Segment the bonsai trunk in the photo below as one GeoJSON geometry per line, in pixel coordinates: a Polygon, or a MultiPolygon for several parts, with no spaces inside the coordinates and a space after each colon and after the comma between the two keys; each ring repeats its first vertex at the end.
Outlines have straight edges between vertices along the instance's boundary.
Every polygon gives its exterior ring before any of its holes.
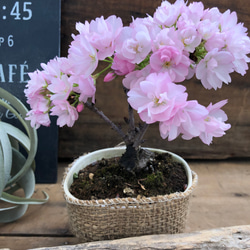
{"type": "Polygon", "coordinates": [[[122,156],[120,160],[120,164],[127,170],[132,172],[136,172],[138,169],[145,168],[148,161],[148,160],[154,156],[154,153],[148,150],[147,150],[140,148],[136,148],[132,145],[128,145],[127,144],[125,153],[122,156]]]}
{"type": "Polygon", "coordinates": [[[120,127],[115,124],[101,111],[92,103],[86,101],[85,106],[100,116],[104,121],[110,125],[112,129],[116,131],[117,133],[125,143],[126,147],[126,151],[122,156],[120,160],[120,164],[126,169],[131,172],[136,172],[136,169],[140,169],[146,167],[148,160],[154,156],[154,153],[150,151],[141,148],[140,146],[143,142],[143,137],[145,134],[149,125],[145,123],[137,127],[135,126],[133,110],[129,104],[128,110],[129,118],[125,120],[128,126],[128,130],[126,134],[125,134],[120,127]]]}

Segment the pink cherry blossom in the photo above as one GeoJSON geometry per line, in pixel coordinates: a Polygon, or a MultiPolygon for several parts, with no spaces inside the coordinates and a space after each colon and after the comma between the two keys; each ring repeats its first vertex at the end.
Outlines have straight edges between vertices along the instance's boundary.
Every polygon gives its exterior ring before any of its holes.
{"type": "Polygon", "coordinates": [[[78,113],[75,107],[71,106],[68,101],[59,100],[55,100],[54,102],[54,106],[51,110],[51,115],[54,116],[58,116],[57,121],[57,125],[61,127],[65,125],[69,126],[67,127],[72,127],[77,119],[78,119],[78,113]]]}
{"type": "Polygon", "coordinates": [[[50,120],[48,115],[48,111],[50,107],[50,100],[47,98],[46,93],[47,82],[46,81],[45,75],[43,72],[36,70],[38,71],[32,72],[34,73],[29,73],[30,79],[27,84],[25,89],[24,92],[27,99],[27,103],[30,105],[31,109],[27,114],[27,115],[26,119],[31,121],[31,126],[36,128],[38,129],[41,125],[45,126],[49,126],[50,124],[50,120]]]}
{"type": "Polygon", "coordinates": [[[138,25],[134,28],[130,27],[124,27],[120,33],[116,41],[116,47],[115,49],[118,57],[129,62],[133,64],[142,62],[147,56],[148,54],[151,50],[151,39],[147,28],[143,25],[138,25]]]}
{"type": "Polygon", "coordinates": [[[78,76],[74,75],[69,78],[69,82],[72,84],[73,88],[73,89],[76,93],[80,94],[79,99],[80,102],[86,102],[88,98],[91,98],[93,103],[95,103],[95,97],[96,89],[94,80],[91,76],[87,77],[86,77],[83,75],[78,76]],[[77,86],[73,86],[75,85],[77,85],[77,86]]]}
{"type": "Polygon", "coordinates": [[[150,74],[147,78],[134,88],[130,89],[128,93],[128,101],[131,106],[137,111],[140,117],[144,122],[149,123],[153,123],[157,121],[164,121],[169,119],[175,115],[179,109],[186,103],[187,95],[185,92],[185,87],[181,85],[177,85],[172,82],[170,77],[167,72],[165,73],[154,73],[150,74]]]}
{"type": "Polygon", "coordinates": [[[41,125],[44,126],[48,127],[51,123],[49,116],[49,114],[38,110],[31,110],[27,112],[27,117],[24,119],[29,120],[30,120],[30,125],[35,128],[38,129],[41,125]]]}
{"type": "Polygon", "coordinates": [[[229,52],[234,56],[234,60],[233,62],[234,66],[234,70],[242,75],[245,75],[248,68],[248,64],[247,64],[250,60],[248,56],[247,56],[250,52],[250,39],[247,35],[247,29],[242,26],[242,24],[238,24],[226,33],[225,37],[225,41],[226,47],[225,45],[225,50],[229,52]]]}
{"type": "Polygon", "coordinates": [[[201,43],[202,38],[201,34],[198,30],[198,26],[203,15],[204,5],[200,2],[195,2],[190,4],[187,8],[183,8],[184,11],[182,11],[181,15],[180,15],[176,24],[178,35],[179,33],[179,40],[180,42],[181,40],[185,47],[185,50],[192,53],[194,52],[196,47],[201,43]]]}
{"type": "Polygon", "coordinates": [[[173,4],[172,4],[167,1],[162,1],[161,5],[157,8],[154,14],[154,20],[157,24],[165,27],[169,27],[175,24],[178,18],[182,11],[182,8],[186,7],[186,5],[184,2],[184,0],[178,0],[173,4]]]}
{"type": "Polygon", "coordinates": [[[187,106],[183,109],[183,115],[185,116],[185,120],[183,120],[181,124],[181,128],[182,138],[186,140],[189,140],[200,135],[201,132],[205,130],[204,119],[204,118],[208,113],[207,109],[203,106],[199,104],[196,100],[192,100],[194,101],[188,101],[188,102],[187,106]]]}
{"type": "Polygon", "coordinates": [[[146,67],[141,70],[136,70],[131,72],[126,75],[122,82],[124,87],[128,89],[130,89],[138,87],[137,85],[139,85],[141,81],[144,81],[149,74],[152,73],[152,69],[151,69],[150,65],[147,65],[146,67]]]}
{"type": "Polygon", "coordinates": [[[179,33],[180,32],[176,30],[175,27],[171,27],[169,28],[165,28],[161,30],[157,33],[153,39],[153,44],[152,51],[155,52],[163,47],[168,46],[170,46],[175,47],[175,48],[180,50],[181,52],[184,48],[184,45],[179,33]]]}
{"type": "MultiPolygon", "coordinates": [[[[182,20],[183,16],[188,22],[189,19],[190,25],[192,25],[191,22],[195,25],[199,23],[202,18],[203,20],[204,10],[204,6],[202,2],[192,2],[194,3],[190,3],[184,10],[180,18],[179,20],[178,18],[178,22],[182,20]]],[[[177,25],[178,27],[178,24],[177,25]]]]}
{"type": "Polygon", "coordinates": [[[220,10],[216,7],[214,7],[210,9],[206,9],[203,14],[203,18],[202,18],[203,20],[207,19],[211,21],[212,23],[216,22],[218,23],[220,19],[222,14],[221,14],[220,10]]]}
{"type": "Polygon", "coordinates": [[[217,49],[219,51],[225,51],[226,43],[226,34],[224,33],[216,32],[208,39],[207,40],[205,44],[205,47],[208,52],[214,50],[212,49],[217,49]]]}
{"type": "Polygon", "coordinates": [[[130,27],[133,28],[137,27],[138,25],[142,25],[146,27],[150,36],[151,40],[154,40],[158,33],[162,30],[160,26],[159,28],[159,25],[155,23],[153,17],[152,17],[148,15],[146,17],[142,18],[136,18],[131,22],[130,27]]]}
{"type": "Polygon", "coordinates": [[[168,138],[169,141],[175,140],[177,136],[181,134],[183,139],[188,140],[198,136],[205,130],[204,119],[208,113],[207,109],[203,106],[199,104],[196,100],[192,101],[187,101],[185,106],[177,112],[175,116],[169,120],[164,121],[159,124],[160,133],[162,138],[164,139],[168,138]]]}
{"type": "Polygon", "coordinates": [[[77,22],[75,26],[76,29],[80,34],[85,36],[85,35],[89,34],[89,29],[90,23],[86,20],[84,24],[81,22],[77,22]]]}
{"type": "Polygon", "coordinates": [[[41,65],[43,72],[46,76],[46,79],[51,80],[51,78],[60,77],[62,72],[63,73],[66,74],[70,74],[70,68],[71,66],[69,61],[68,58],[62,57],[56,57],[48,62],[47,64],[43,63],[41,65]]]}
{"type": "MultiPolygon", "coordinates": [[[[197,26],[197,30],[204,40],[207,41],[212,37],[220,35],[219,30],[219,26],[218,22],[212,22],[212,21],[208,19],[205,19],[200,22],[199,22],[197,26]]],[[[211,40],[212,41],[216,39],[211,40]]]]}
{"type": "Polygon", "coordinates": [[[225,112],[220,109],[223,106],[228,102],[225,100],[214,105],[210,104],[207,108],[197,103],[197,101],[188,101],[186,106],[171,119],[166,121],[160,122],[160,132],[163,139],[168,138],[169,141],[173,140],[180,134],[182,134],[182,138],[186,140],[190,140],[194,137],[199,137],[203,143],[210,145],[214,137],[220,137],[224,135],[226,130],[228,130],[232,125],[224,123],[227,119],[225,112]]]}
{"type": "Polygon", "coordinates": [[[36,94],[38,95],[34,95],[33,98],[29,98],[27,101],[27,103],[29,103],[32,109],[37,111],[45,113],[49,111],[50,105],[50,100],[47,98],[48,97],[42,94],[36,94]]]}
{"type": "Polygon", "coordinates": [[[190,63],[190,62],[189,58],[184,55],[181,51],[172,46],[165,46],[160,49],[152,54],[150,58],[150,65],[153,70],[157,72],[168,72],[170,76],[172,81],[179,82],[183,81],[188,74],[188,70],[190,63]]]}
{"type": "Polygon", "coordinates": [[[50,125],[49,111],[50,105],[50,101],[47,99],[42,95],[37,95],[33,97],[35,98],[28,99],[27,102],[28,103],[30,104],[31,110],[27,112],[26,117],[25,119],[31,121],[31,126],[36,128],[37,129],[41,126],[39,125],[48,126],[50,125]]]}
{"type": "Polygon", "coordinates": [[[114,71],[116,75],[125,75],[131,72],[135,69],[135,64],[123,59],[119,58],[119,55],[118,57],[116,53],[114,56],[113,62],[111,67],[114,71]]]}
{"type": "Polygon", "coordinates": [[[217,88],[221,88],[223,82],[227,84],[231,82],[231,78],[229,74],[233,72],[233,63],[232,63],[234,59],[230,52],[222,51],[218,51],[218,49],[211,50],[213,51],[208,52],[204,59],[201,60],[197,66],[196,71],[196,75],[197,79],[201,80],[202,84],[206,89],[210,89],[213,88],[216,90],[217,88]]]}
{"type": "Polygon", "coordinates": [[[116,38],[119,34],[123,26],[121,18],[119,18],[113,15],[114,16],[110,16],[106,19],[105,20],[103,16],[94,20],[93,20],[89,23],[86,22],[85,25],[82,24],[77,26],[80,32],[80,34],[84,34],[86,38],[90,43],[97,51],[98,59],[103,60],[107,57],[112,56],[114,52],[115,47],[115,43],[114,42],[116,38]],[[87,27],[82,27],[85,26],[87,27]]]}
{"type": "Polygon", "coordinates": [[[192,26],[188,26],[179,30],[179,34],[180,38],[184,45],[185,50],[191,53],[192,53],[196,50],[195,49],[201,42],[202,37],[201,36],[198,32],[196,28],[197,27],[192,26]]]}
{"type": "Polygon", "coordinates": [[[205,120],[205,130],[199,136],[203,143],[207,144],[209,145],[212,141],[213,137],[220,137],[224,135],[226,130],[230,129],[231,125],[230,124],[226,124],[225,121],[227,121],[227,117],[226,113],[220,108],[223,106],[227,103],[227,100],[225,100],[217,103],[213,105],[211,104],[206,108],[209,112],[209,114],[205,117],[204,122],[205,120]]]}
{"type": "Polygon", "coordinates": [[[73,87],[71,83],[70,84],[69,79],[67,75],[64,74],[59,77],[51,79],[51,83],[49,84],[47,88],[51,93],[51,98],[50,98],[52,101],[57,100],[67,100],[71,92],[73,87]]]}
{"type": "Polygon", "coordinates": [[[98,63],[97,52],[96,50],[83,35],[82,36],[81,34],[74,37],[74,41],[71,44],[69,51],[69,53],[68,58],[71,65],[70,71],[71,70],[73,74],[81,75],[85,75],[87,77],[91,75],[97,67],[98,63]]]}
{"type": "Polygon", "coordinates": [[[28,103],[32,102],[32,99],[36,99],[37,97],[43,89],[44,88],[47,86],[46,77],[44,73],[44,72],[37,70],[33,72],[28,74],[30,78],[30,79],[27,84],[25,89],[24,92],[28,100],[28,103]]]}
{"type": "Polygon", "coordinates": [[[237,25],[237,16],[236,12],[232,12],[232,14],[230,10],[225,11],[223,14],[222,13],[219,20],[221,32],[223,32],[227,31],[231,29],[237,25]]]}

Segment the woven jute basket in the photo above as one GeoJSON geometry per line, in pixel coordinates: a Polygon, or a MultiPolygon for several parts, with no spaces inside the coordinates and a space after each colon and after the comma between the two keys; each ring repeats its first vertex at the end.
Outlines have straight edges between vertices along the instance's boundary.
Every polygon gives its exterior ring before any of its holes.
{"type": "MultiPolygon", "coordinates": [[[[79,157],[66,171],[63,182],[64,196],[67,203],[68,212],[71,230],[83,242],[106,240],[154,234],[171,234],[183,232],[186,222],[189,209],[189,202],[191,195],[197,184],[198,180],[197,174],[190,170],[189,166],[181,157],[169,152],[178,161],[182,162],[186,168],[186,172],[188,177],[188,188],[183,192],[175,193],[168,195],[144,198],[120,198],[101,200],[80,200],[71,195],[68,190],[73,181],[73,174],[78,172],[79,170],[92,163],[103,158],[102,150],[79,157]]],[[[123,148],[115,148],[105,149],[105,158],[119,156],[126,150],[123,148]]],[[[160,152],[167,152],[162,150],[151,149],[149,150],[160,152]]]]}

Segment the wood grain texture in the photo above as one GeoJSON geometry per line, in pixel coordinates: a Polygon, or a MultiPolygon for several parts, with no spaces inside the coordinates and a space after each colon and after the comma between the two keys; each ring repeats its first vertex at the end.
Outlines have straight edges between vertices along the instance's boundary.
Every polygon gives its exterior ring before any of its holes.
{"type": "MultiPolygon", "coordinates": [[[[200,103],[207,106],[210,102],[215,103],[221,100],[228,99],[228,104],[223,108],[229,117],[228,121],[233,126],[223,138],[215,138],[213,143],[210,147],[205,145],[198,139],[194,139],[190,141],[185,141],[179,138],[172,142],[166,140],[162,140],[159,135],[158,124],[151,125],[145,137],[146,141],[144,145],[169,150],[181,155],[185,158],[204,159],[212,159],[239,158],[250,157],[250,135],[249,131],[250,125],[250,71],[243,77],[237,74],[232,74],[232,83],[228,86],[224,84],[223,88],[217,91],[211,90],[205,90],[197,80],[187,81],[185,85],[189,94],[189,100],[198,99],[200,103]]],[[[125,26],[131,21],[131,16],[138,17],[144,17],[145,13],[152,14],[157,6],[161,3],[161,0],[148,1],[136,0],[126,0],[118,2],[114,0],[104,0],[100,1],[96,0],[89,1],[83,0],[63,0],[62,5],[61,52],[62,56],[67,55],[67,50],[71,41],[71,33],[76,34],[75,27],[76,22],[83,22],[101,16],[107,17],[114,14],[122,18],[125,26]]],[[[62,127],[59,132],[59,158],[73,158],[83,153],[106,147],[111,147],[120,142],[120,138],[101,120],[87,110],[84,110],[73,128],[62,127]]],[[[102,83],[100,80],[97,84],[98,89],[96,96],[97,102],[97,106],[102,108],[104,113],[119,124],[124,125],[123,119],[127,114],[126,98],[123,94],[120,77],[112,83],[102,83]]],[[[238,22],[244,22],[246,28],[250,29],[250,6],[247,0],[203,0],[205,8],[217,6],[222,13],[228,9],[238,12],[238,22]]]]}
{"type": "Polygon", "coordinates": [[[109,241],[105,241],[81,244],[73,246],[61,246],[49,248],[38,248],[41,250],[73,250],[86,250],[90,249],[103,250],[113,250],[117,249],[122,250],[144,250],[149,249],[168,250],[174,249],[178,250],[185,249],[233,249],[249,249],[250,245],[250,226],[238,226],[236,227],[224,228],[220,228],[211,230],[201,231],[196,232],[187,234],[165,235],[154,235],[131,238],[109,241]]]}
{"type": "Polygon", "coordinates": [[[143,250],[156,249],[161,250],[174,249],[178,250],[183,249],[219,249],[223,250],[228,249],[249,249],[250,245],[250,225],[241,225],[243,226],[238,226],[214,229],[174,235],[153,235],[110,241],[95,242],[80,244],[76,238],[68,237],[23,237],[8,237],[10,236],[0,237],[0,242],[12,242],[12,248],[1,248],[1,250],[24,250],[28,249],[47,250],[85,250],[89,249],[102,250],[143,250]]]}

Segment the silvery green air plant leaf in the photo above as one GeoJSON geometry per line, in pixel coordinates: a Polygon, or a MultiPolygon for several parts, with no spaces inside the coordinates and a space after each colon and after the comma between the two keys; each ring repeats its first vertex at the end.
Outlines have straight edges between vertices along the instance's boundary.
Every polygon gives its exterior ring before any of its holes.
{"type": "Polygon", "coordinates": [[[1,88],[0,89],[0,104],[15,115],[26,130],[27,135],[16,127],[0,120],[0,195],[0,199],[10,204],[10,207],[0,208],[0,222],[3,223],[14,221],[18,219],[25,214],[29,204],[42,204],[48,201],[48,196],[44,191],[45,199],[35,199],[31,198],[34,192],[35,186],[35,177],[34,173],[35,167],[35,163],[34,159],[37,151],[37,134],[35,129],[31,128],[29,122],[24,119],[26,115],[27,111],[26,107],[15,97],[8,92],[1,88]],[[20,189],[24,190],[25,197],[20,197],[15,195],[15,191],[20,189]],[[26,151],[27,155],[26,157],[18,150],[22,148],[26,151]]]}

